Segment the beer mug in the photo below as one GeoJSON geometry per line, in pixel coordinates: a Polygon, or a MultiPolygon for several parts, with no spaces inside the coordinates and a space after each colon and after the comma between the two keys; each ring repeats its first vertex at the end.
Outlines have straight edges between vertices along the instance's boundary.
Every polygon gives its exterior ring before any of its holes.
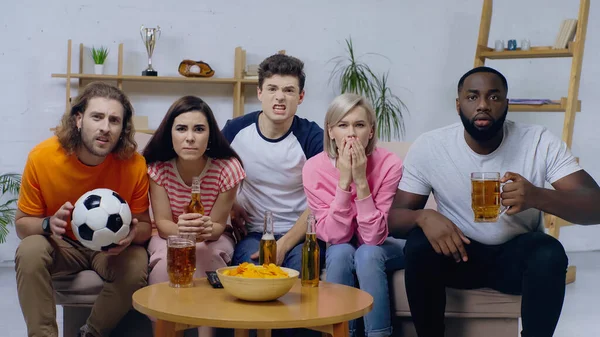
{"type": "Polygon", "coordinates": [[[471,195],[472,203],[472,207],[475,222],[496,222],[501,215],[505,213],[508,207],[502,206],[500,195],[501,191],[500,174],[499,172],[472,172],[471,177],[472,191],[471,195]]]}
{"type": "Polygon", "coordinates": [[[179,233],[181,234],[168,236],[167,241],[167,269],[169,277],[169,286],[177,288],[193,287],[193,276],[196,269],[196,234],[179,233]]]}

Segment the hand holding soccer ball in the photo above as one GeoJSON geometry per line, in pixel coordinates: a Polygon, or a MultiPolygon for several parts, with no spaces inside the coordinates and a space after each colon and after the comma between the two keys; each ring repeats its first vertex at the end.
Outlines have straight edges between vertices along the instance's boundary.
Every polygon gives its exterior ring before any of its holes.
{"type": "Polygon", "coordinates": [[[97,251],[107,251],[114,247],[118,247],[119,242],[127,237],[130,232],[132,225],[132,217],[130,209],[126,201],[115,192],[109,189],[101,188],[87,192],[80,197],[75,204],[72,214],[71,224],[73,232],[81,244],[90,249],[97,251]]]}
{"type": "Polygon", "coordinates": [[[69,217],[73,209],[73,205],[68,201],[62,205],[60,209],[52,216],[51,215],[49,223],[52,233],[59,236],[63,235],[66,231],[67,224],[67,220],[69,217]]]}

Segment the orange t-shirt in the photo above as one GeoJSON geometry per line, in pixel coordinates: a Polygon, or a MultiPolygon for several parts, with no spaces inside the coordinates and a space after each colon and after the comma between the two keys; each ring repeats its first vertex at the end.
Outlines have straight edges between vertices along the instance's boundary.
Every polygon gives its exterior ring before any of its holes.
{"type": "MultiPolygon", "coordinates": [[[[59,143],[58,138],[54,136],[37,145],[29,154],[24,170],[18,202],[18,208],[24,213],[34,216],[52,216],[65,202],[69,201],[74,205],[80,196],[89,191],[98,188],[108,188],[118,193],[129,205],[132,214],[144,213],[149,207],[148,189],[149,185],[145,160],[137,151],[130,159],[120,160],[110,153],[103,162],[96,166],[88,166],[79,161],[76,155],[68,155],[59,143]]],[[[66,235],[75,240],[71,227],[69,218],[66,235]]]]}

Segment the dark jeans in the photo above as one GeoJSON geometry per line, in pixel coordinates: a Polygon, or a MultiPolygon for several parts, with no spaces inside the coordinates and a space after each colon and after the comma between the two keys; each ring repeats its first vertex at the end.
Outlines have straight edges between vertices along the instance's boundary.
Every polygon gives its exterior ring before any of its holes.
{"type": "Polygon", "coordinates": [[[520,235],[503,244],[497,245],[485,245],[470,239],[471,243],[465,246],[469,261],[457,263],[451,258],[436,253],[421,229],[417,227],[409,234],[405,248],[406,267],[405,272],[406,291],[414,324],[419,337],[444,337],[444,314],[446,302],[445,287],[461,289],[472,289],[488,287],[507,294],[522,295],[521,313],[523,329],[521,335],[525,337],[549,337],[553,335],[561,312],[565,293],[565,284],[568,259],[563,247],[559,241],[542,232],[532,232],[520,235]]]}

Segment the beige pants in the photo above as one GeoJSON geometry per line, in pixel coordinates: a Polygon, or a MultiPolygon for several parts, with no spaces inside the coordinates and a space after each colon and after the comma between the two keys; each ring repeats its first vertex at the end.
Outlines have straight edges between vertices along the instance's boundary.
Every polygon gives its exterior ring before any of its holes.
{"type": "Polygon", "coordinates": [[[52,283],[52,277],[72,274],[89,269],[96,271],[105,281],[104,287],[95,302],[87,322],[88,327],[107,337],[132,306],[132,294],[137,290],[147,285],[148,267],[148,256],[145,248],[138,245],[132,245],[116,256],[110,256],[101,252],[96,252],[84,247],[74,246],[57,237],[47,237],[40,235],[32,235],[21,241],[15,256],[18,296],[27,327],[29,336],[57,337],[56,308],[52,283]]]}

